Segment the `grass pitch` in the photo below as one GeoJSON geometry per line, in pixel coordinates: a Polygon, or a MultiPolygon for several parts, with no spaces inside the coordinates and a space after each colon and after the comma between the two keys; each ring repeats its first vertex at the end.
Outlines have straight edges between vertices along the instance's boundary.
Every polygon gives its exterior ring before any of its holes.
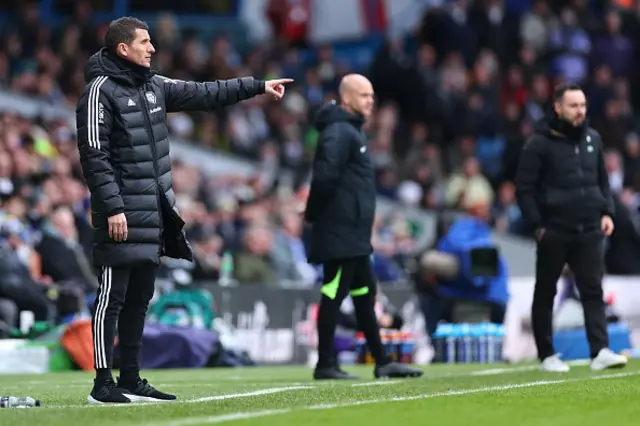
{"type": "Polygon", "coordinates": [[[189,426],[213,424],[227,424],[237,426],[299,426],[354,425],[361,422],[368,426],[385,426],[395,424],[466,426],[474,425],[517,426],[601,426],[609,422],[619,426],[640,424],[640,361],[633,361],[623,370],[591,372],[587,366],[573,366],[571,373],[540,373],[534,365],[446,365],[425,367],[426,375],[420,379],[374,381],[371,367],[350,367],[344,369],[362,376],[361,381],[341,382],[315,382],[311,380],[311,370],[303,367],[259,367],[255,368],[145,371],[144,376],[159,389],[178,394],[179,401],[159,404],[129,404],[125,406],[89,406],[86,400],[92,381],[92,375],[84,373],[63,373],[34,376],[0,376],[0,395],[29,396],[42,400],[42,407],[30,409],[0,409],[0,425],[81,426],[119,425],[142,426],[189,426]]]}

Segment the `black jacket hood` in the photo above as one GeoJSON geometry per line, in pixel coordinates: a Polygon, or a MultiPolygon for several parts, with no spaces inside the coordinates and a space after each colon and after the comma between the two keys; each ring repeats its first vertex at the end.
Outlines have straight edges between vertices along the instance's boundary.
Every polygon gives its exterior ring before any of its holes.
{"type": "Polygon", "coordinates": [[[550,137],[552,135],[551,132],[551,120],[553,120],[549,117],[544,117],[540,119],[535,123],[534,131],[535,133],[546,137],[550,137]]]}
{"type": "Polygon", "coordinates": [[[588,119],[585,119],[581,125],[577,127],[573,126],[567,122],[558,118],[555,112],[549,112],[546,116],[541,119],[535,124],[534,131],[537,134],[547,138],[556,139],[562,139],[577,142],[582,138],[588,129],[589,123],[588,119]]]}
{"type": "Polygon", "coordinates": [[[143,66],[138,65],[109,52],[106,48],[103,48],[89,58],[85,67],[84,76],[87,83],[99,76],[107,76],[117,81],[122,84],[134,87],[142,85],[150,79],[156,72],[143,66]]]}
{"type": "Polygon", "coordinates": [[[315,119],[315,125],[319,132],[321,131],[330,124],[337,122],[348,122],[360,130],[365,121],[365,117],[351,113],[345,110],[336,103],[336,101],[331,101],[320,108],[316,114],[315,119]]]}

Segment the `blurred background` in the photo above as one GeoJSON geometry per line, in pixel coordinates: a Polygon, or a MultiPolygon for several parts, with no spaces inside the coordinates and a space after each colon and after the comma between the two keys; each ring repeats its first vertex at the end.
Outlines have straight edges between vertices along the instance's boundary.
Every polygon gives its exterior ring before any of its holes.
{"type": "Polygon", "coordinates": [[[159,273],[156,301],[181,289],[200,288],[213,295],[214,315],[231,325],[259,337],[248,352],[265,362],[301,361],[307,348],[309,306],[316,302],[322,272],[305,261],[307,232],[297,212],[306,196],[317,135],[312,116],[322,104],[337,97],[338,82],[345,73],[358,72],[371,78],[376,92],[376,110],[365,129],[371,141],[379,198],[373,242],[373,265],[382,290],[417,335],[424,339],[424,307],[413,296],[426,293],[415,273],[415,257],[436,246],[450,224],[483,205],[491,238],[508,264],[509,293],[503,307],[522,294],[524,304],[530,303],[535,247],[516,204],[513,181],[521,148],[548,107],[552,87],[563,82],[581,83],[588,97],[591,124],[604,137],[606,166],[617,204],[616,232],[607,240],[606,279],[640,274],[640,129],[637,115],[640,92],[638,57],[640,45],[640,1],[626,0],[220,0],[167,1],[111,0],[4,0],[0,6],[0,214],[1,243],[0,282],[21,286],[20,292],[4,293],[6,328],[20,328],[22,311],[32,312],[36,320],[60,324],[90,307],[96,283],[91,264],[91,228],[87,221],[88,193],[82,179],[75,137],[74,108],[85,84],[83,73],[86,58],[99,49],[109,20],[130,14],[148,22],[156,52],[153,68],[172,78],[203,80],[226,79],[249,75],[261,78],[294,77],[281,103],[262,96],[213,113],[170,113],[174,188],[196,259],[194,263],[165,261],[159,273]]]}

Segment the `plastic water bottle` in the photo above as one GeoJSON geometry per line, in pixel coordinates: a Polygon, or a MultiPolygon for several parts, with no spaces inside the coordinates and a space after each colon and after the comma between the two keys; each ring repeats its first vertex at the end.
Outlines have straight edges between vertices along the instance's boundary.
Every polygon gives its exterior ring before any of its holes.
{"type": "Polygon", "coordinates": [[[389,330],[385,329],[381,329],[380,332],[380,336],[382,344],[385,350],[385,352],[392,360],[396,361],[395,356],[392,349],[391,340],[391,335],[389,330]]]}
{"type": "Polygon", "coordinates": [[[223,255],[221,260],[220,273],[218,282],[220,286],[227,287],[233,285],[233,279],[234,265],[233,256],[230,251],[225,251],[223,255]]]}
{"type": "Polygon", "coordinates": [[[390,342],[390,349],[394,356],[395,361],[401,362],[401,343],[400,332],[395,330],[390,330],[389,334],[390,334],[389,338],[390,342]]]}
{"type": "Polygon", "coordinates": [[[480,346],[481,328],[481,324],[473,324],[470,326],[471,344],[471,357],[472,361],[471,362],[475,363],[480,362],[480,346]]]}
{"type": "Polygon", "coordinates": [[[496,326],[496,337],[495,342],[496,346],[495,350],[496,360],[498,362],[502,362],[503,360],[502,354],[504,342],[505,333],[504,326],[500,324],[496,326]]]}
{"type": "Polygon", "coordinates": [[[489,363],[493,363],[497,361],[496,347],[497,333],[497,325],[490,322],[487,326],[487,349],[488,347],[487,354],[487,360],[489,363]]]}
{"type": "Polygon", "coordinates": [[[29,397],[22,397],[4,396],[0,398],[0,408],[27,408],[38,407],[41,405],[39,400],[29,397]]]}
{"type": "Polygon", "coordinates": [[[446,338],[446,362],[451,364],[452,363],[456,363],[456,358],[457,344],[458,338],[460,334],[460,330],[457,324],[450,324],[451,330],[448,334],[446,338]]]}
{"type": "Polygon", "coordinates": [[[448,324],[438,324],[437,328],[435,332],[432,337],[432,345],[435,352],[435,358],[436,362],[445,362],[446,357],[445,344],[445,339],[447,334],[447,330],[448,324]]]}
{"type": "Polygon", "coordinates": [[[407,364],[413,364],[413,354],[415,350],[415,341],[411,333],[403,332],[401,336],[402,343],[401,350],[401,362],[407,364]]]}
{"type": "Polygon", "coordinates": [[[472,347],[471,328],[469,324],[460,324],[459,328],[458,347],[458,358],[459,362],[464,363],[472,363],[472,347]]]}
{"type": "Polygon", "coordinates": [[[455,362],[455,342],[453,334],[454,330],[452,324],[439,324],[436,331],[435,336],[436,355],[439,361],[445,363],[450,363],[455,362]],[[453,353],[453,358],[451,361],[450,353],[453,353]],[[452,350],[449,346],[453,346],[452,350]]]}
{"type": "Polygon", "coordinates": [[[488,363],[488,323],[482,323],[475,326],[475,331],[477,342],[477,353],[476,358],[479,363],[488,363]]]}
{"type": "Polygon", "coordinates": [[[366,364],[366,353],[367,351],[366,340],[362,332],[359,332],[356,334],[355,345],[357,355],[356,358],[356,363],[361,364],[366,364]]]}

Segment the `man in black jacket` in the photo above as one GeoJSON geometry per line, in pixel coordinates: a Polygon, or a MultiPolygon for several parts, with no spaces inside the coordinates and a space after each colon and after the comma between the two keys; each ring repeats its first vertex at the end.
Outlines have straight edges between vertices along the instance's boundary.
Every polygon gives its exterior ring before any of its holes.
{"type": "Polygon", "coordinates": [[[314,159],[311,187],[305,214],[305,220],[313,225],[308,262],[323,265],[324,282],[318,316],[319,358],[314,374],[314,379],[346,379],[355,378],[339,368],[334,356],[333,344],[339,308],[349,291],[353,299],[358,324],[365,334],[369,349],[376,361],[374,377],[416,377],[422,375],[422,371],[390,361],[381,342],[378,323],[374,310],[376,283],[372,268],[370,256],[372,252],[371,239],[375,210],[376,194],[373,162],[368,151],[368,141],[361,127],[373,109],[374,95],[371,83],[362,75],[349,75],[344,77],[340,85],[341,104],[329,103],[318,112],[315,123],[320,134],[314,159]]]}
{"type": "Polygon", "coordinates": [[[526,223],[534,231],[537,243],[536,281],[532,309],[532,327],[542,369],[546,371],[567,372],[569,368],[554,351],[552,340],[552,316],[557,283],[566,263],[575,275],[584,310],[586,330],[592,356],[591,369],[598,370],[626,365],[626,358],[609,350],[602,287],[603,265],[603,237],[608,237],[613,231],[614,207],[602,153],[602,142],[599,134],[588,126],[586,118],[586,97],[579,86],[569,85],[558,88],[554,93],[554,110],[550,119],[544,119],[537,123],[535,133],[525,145],[519,163],[516,180],[518,202],[526,223]]]}
{"type": "Polygon", "coordinates": [[[167,122],[167,113],[178,111],[210,110],[234,104],[266,92],[279,100],[283,95],[285,80],[260,81],[249,77],[230,80],[199,83],[171,79],[157,75],[150,69],[151,57],[155,50],[150,40],[147,24],[137,19],[126,17],[111,22],[105,36],[105,47],[91,57],[86,65],[85,78],[88,84],[77,105],[76,114],[79,152],[84,176],[91,193],[92,224],[94,229],[94,263],[99,269],[99,288],[93,322],[96,379],[89,398],[89,403],[127,403],[133,401],[173,400],[175,396],[157,391],[139,376],[139,354],[146,312],[154,291],[155,272],[161,256],[192,260],[192,253],[183,230],[184,223],[177,211],[172,183],[167,122]],[[111,371],[116,321],[118,325],[119,346],[121,357],[121,375],[116,386],[111,371]]]}

